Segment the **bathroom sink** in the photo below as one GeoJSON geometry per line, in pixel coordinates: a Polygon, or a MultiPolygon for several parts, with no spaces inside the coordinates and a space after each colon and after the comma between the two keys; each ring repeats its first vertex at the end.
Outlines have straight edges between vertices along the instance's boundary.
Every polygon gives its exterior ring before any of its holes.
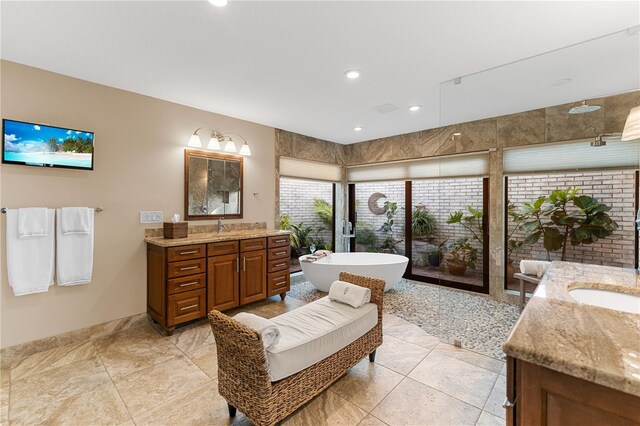
{"type": "Polygon", "coordinates": [[[569,290],[569,294],[576,300],[581,303],[629,313],[640,314],[640,295],[630,294],[601,289],[582,287],[578,287],[569,290]]]}

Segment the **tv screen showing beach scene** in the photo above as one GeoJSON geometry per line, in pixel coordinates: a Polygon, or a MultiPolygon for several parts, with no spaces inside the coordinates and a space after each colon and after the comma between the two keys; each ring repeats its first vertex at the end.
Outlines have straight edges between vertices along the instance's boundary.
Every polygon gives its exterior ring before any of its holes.
{"type": "Polygon", "coordinates": [[[57,167],[93,170],[94,138],[94,132],[64,128],[32,123],[3,119],[3,132],[4,136],[2,162],[9,164],[17,164],[47,167],[57,167]]]}

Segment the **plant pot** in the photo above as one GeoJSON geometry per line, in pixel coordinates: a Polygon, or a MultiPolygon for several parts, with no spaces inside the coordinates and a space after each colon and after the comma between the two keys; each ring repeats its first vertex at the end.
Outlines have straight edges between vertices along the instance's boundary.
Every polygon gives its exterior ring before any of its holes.
{"type": "Polygon", "coordinates": [[[464,276],[466,272],[467,266],[466,262],[453,262],[449,260],[447,263],[448,270],[451,275],[460,276],[464,276]]]}
{"type": "Polygon", "coordinates": [[[506,273],[507,279],[514,279],[515,269],[513,265],[513,262],[514,261],[510,260],[506,263],[506,273]]]}
{"type": "Polygon", "coordinates": [[[427,251],[428,243],[429,242],[423,241],[413,241],[413,247],[415,252],[418,253],[423,253],[427,251]]]}
{"type": "Polygon", "coordinates": [[[380,253],[391,254],[394,252],[391,249],[387,248],[382,248],[384,249],[380,249],[380,253]]]}
{"type": "Polygon", "coordinates": [[[429,254],[428,257],[428,262],[430,266],[435,267],[439,267],[440,265],[441,259],[441,255],[439,254],[429,254]]]}

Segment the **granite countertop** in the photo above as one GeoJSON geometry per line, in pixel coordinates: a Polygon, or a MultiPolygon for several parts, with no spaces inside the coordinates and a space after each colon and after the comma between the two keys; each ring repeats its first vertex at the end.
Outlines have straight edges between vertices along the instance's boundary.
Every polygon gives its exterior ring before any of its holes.
{"type": "Polygon", "coordinates": [[[172,247],[191,244],[196,244],[217,242],[267,237],[290,234],[290,231],[285,231],[273,229],[251,229],[249,230],[241,230],[227,231],[220,233],[199,233],[189,234],[186,238],[170,239],[166,239],[162,237],[147,237],[143,240],[147,243],[162,247],[172,247]]]}
{"type": "Polygon", "coordinates": [[[574,300],[567,290],[578,287],[590,287],[606,289],[627,293],[640,294],[640,280],[635,270],[564,262],[553,262],[509,335],[503,348],[507,355],[563,373],[635,395],[640,397],[640,315],[587,305],[574,300]]]}

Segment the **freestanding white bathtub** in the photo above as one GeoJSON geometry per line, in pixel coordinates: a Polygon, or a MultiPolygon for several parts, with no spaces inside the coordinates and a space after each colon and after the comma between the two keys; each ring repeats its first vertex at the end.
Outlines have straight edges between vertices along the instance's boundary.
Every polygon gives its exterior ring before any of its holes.
{"type": "Polygon", "coordinates": [[[300,264],[306,279],[312,283],[319,290],[328,292],[331,285],[337,279],[340,272],[344,271],[382,279],[386,281],[385,291],[393,289],[400,280],[405,271],[409,259],[404,256],[393,254],[355,252],[357,253],[334,253],[315,262],[304,262],[300,256],[300,264]]]}

